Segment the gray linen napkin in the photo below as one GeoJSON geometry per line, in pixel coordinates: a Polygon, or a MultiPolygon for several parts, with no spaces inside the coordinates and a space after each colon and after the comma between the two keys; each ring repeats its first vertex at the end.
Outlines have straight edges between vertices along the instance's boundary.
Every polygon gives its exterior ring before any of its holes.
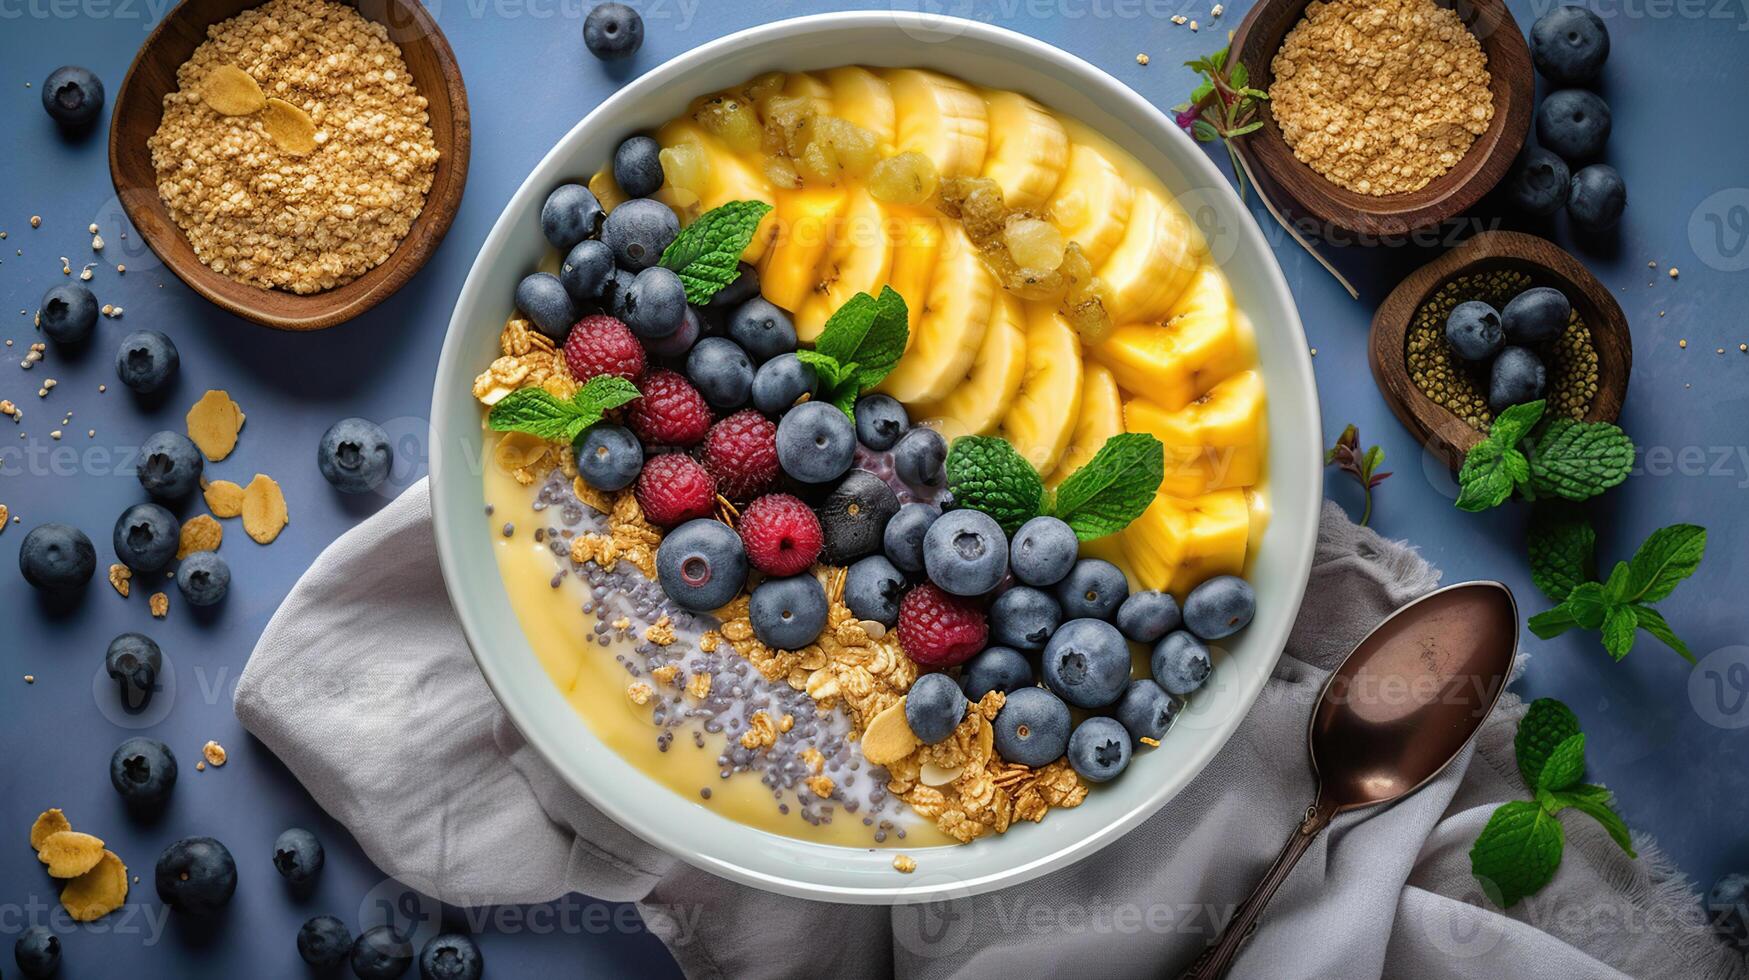
{"type": "MultiPolygon", "coordinates": [[[[1018,977],[1061,973],[1115,978],[1170,976],[1190,962],[1265,870],[1314,794],[1302,740],[1325,671],[1389,611],[1437,584],[1439,574],[1407,546],[1353,525],[1334,504],[1326,504],[1307,600],[1275,674],[1240,729],[1201,776],[1150,820],[1085,861],[1026,884],[979,897],[887,908],[832,905],[771,895],[705,874],[649,846],[577,798],[518,735],[478,673],[440,582],[424,482],[330,546],[293,590],[263,634],[236,689],[235,712],[387,873],[443,901],[461,905],[544,902],[574,891],[609,900],[634,901],[691,977],[1018,977]]],[[[1397,806],[1345,816],[1308,851],[1237,960],[1232,976],[1254,978],[1745,977],[1745,960],[1707,935],[1696,896],[1649,839],[1636,835],[1639,861],[1628,860],[1593,821],[1568,818],[1566,855],[1552,884],[1506,913],[1490,906],[1469,873],[1468,850],[1496,804],[1523,796],[1510,742],[1523,706],[1508,693],[1472,749],[1439,778],[1397,806]]]]}

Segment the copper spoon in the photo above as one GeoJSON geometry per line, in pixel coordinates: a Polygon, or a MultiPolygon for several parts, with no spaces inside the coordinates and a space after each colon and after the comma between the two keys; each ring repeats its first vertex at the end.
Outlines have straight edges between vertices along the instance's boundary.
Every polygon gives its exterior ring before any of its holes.
{"type": "Polygon", "coordinates": [[[1266,906],[1321,830],[1340,812],[1399,801],[1441,773],[1472,739],[1505,687],[1517,648],[1518,614],[1511,592],[1499,582],[1480,581],[1451,585],[1428,594],[1396,610],[1359,643],[1327,681],[1312,713],[1308,736],[1311,761],[1318,788],[1315,799],[1269,871],[1233,915],[1222,932],[1183,975],[1186,980],[1213,980],[1225,974],[1266,906]]]}

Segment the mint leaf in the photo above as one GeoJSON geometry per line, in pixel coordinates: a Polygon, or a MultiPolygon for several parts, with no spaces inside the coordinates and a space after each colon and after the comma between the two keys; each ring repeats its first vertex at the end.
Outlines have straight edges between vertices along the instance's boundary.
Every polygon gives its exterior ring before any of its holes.
{"type": "Polygon", "coordinates": [[[1604,587],[1594,582],[1587,582],[1580,585],[1573,590],[1564,604],[1572,614],[1578,625],[1588,629],[1601,629],[1609,611],[1610,604],[1604,592],[1604,587]]]}
{"type": "Polygon", "coordinates": [[[1545,407],[1543,399],[1509,407],[1498,415],[1490,427],[1488,439],[1503,447],[1515,447],[1530,431],[1541,418],[1545,407]]]}
{"type": "Polygon", "coordinates": [[[1627,563],[1618,561],[1603,586],[1603,593],[1608,602],[1613,604],[1622,602],[1627,590],[1629,579],[1629,569],[1627,563]]]}
{"type": "Polygon", "coordinates": [[[688,304],[703,304],[738,277],[738,262],[753,238],[759,225],[772,206],[763,201],[730,201],[703,214],[680,232],[664,251],[659,264],[677,273],[685,289],[688,304]]]}
{"type": "Polygon", "coordinates": [[[859,389],[865,390],[879,383],[893,368],[904,354],[908,338],[908,311],[902,296],[889,286],[885,286],[878,298],[862,293],[856,294],[829,318],[815,345],[815,350],[846,364],[856,364],[854,373],[859,389]]]}
{"type": "Polygon", "coordinates": [[[1637,859],[1637,853],[1632,844],[1630,831],[1623,820],[1610,805],[1611,792],[1602,786],[1583,784],[1552,793],[1556,806],[1573,808],[1587,814],[1599,822],[1629,857],[1637,859]]]}
{"type": "Polygon", "coordinates": [[[1144,433],[1121,433],[1109,438],[1089,461],[1057,486],[1052,512],[1072,528],[1080,540],[1092,540],[1119,532],[1150,506],[1164,477],[1164,449],[1157,437],[1144,433]]]}
{"type": "Polygon", "coordinates": [[[1619,427],[1609,423],[1577,421],[1569,418],[1557,418],[1543,430],[1530,457],[1530,484],[1538,495],[1554,495],[1573,500],[1587,499],[1623,482],[1632,468],[1635,456],[1633,443],[1619,427]]]}
{"type": "Polygon", "coordinates": [[[1023,524],[1040,513],[1044,492],[1042,481],[1029,463],[1005,439],[982,436],[963,436],[953,441],[945,463],[947,485],[957,504],[984,512],[996,520],[1004,532],[1011,535],[1023,524]]]}
{"type": "Polygon", "coordinates": [[[598,376],[587,383],[568,400],[562,401],[539,387],[522,388],[510,393],[493,406],[488,417],[489,427],[496,431],[512,431],[525,432],[551,441],[571,441],[587,427],[599,421],[607,410],[626,404],[640,396],[638,389],[629,381],[615,376],[598,376]]]}
{"type": "Polygon", "coordinates": [[[1706,540],[1706,529],[1692,524],[1677,524],[1654,531],[1638,549],[1628,564],[1627,580],[1622,600],[1632,602],[1655,602],[1668,596],[1680,582],[1690,576],[1697,568],[1704,555],[1706,540]]]}
{"type": "Polygon", "coordinates": [[[1553,602],[1560,603],[1581,583],[1592,580],[1595,575],[1595,532],[1588,522],[1581,519],[1539,519],[1534,521],[1529,532],[1528,543],[1531,576],[1534,584],[1553,602]]]}
{"type": "Polygon", "coordinates": [[[796,352],[797,359],[815,369],[819,392],[833,392],[851,378],[855,366],[843,364],[833,356],[814,350],[803,349],[796,352]]]}
{"type": "Polygon", "coordinates": [[[1691,663],[1696,661],[1689,648],[1674,632],[1662,615],[1652,608],[1644,605],[1634,605],[1627,608],[1632,609],[1639,627],[1669,647],[1691,663]]]}
{"type": "Polygon", "coordinates": [[[1470,851],[1472,871],[1490,898],[1502,907],[1510,907],[1548,883],[1559,865],[1564,845],[1564,833],[1556,817],[1534,801],[1511,801],[1497,808],[1470,851]]]}
{"type": "Polygon", "coordinates": [[[1551,792],[1569,787],[1579,782],[1585,772],[1585,734],[1576,732],[1561,741],[1549,752],[1538,774],[1537,782],[1534,788],[1537,793],[1551,792]]]}
{"type": "Polygon", "coordinates": [[[1602,643],[1605,649],[1615,660],[1620,661],[1632,650],[1637,632],[1638,620],[1634,607],[1623,605],[1616,605],[1609,608],[1602,627],[1602,643]]]}
{"type": "Polygon", "coordinates": [[[1531,616],[1526,625],[1540,639],[1551,639],[1579,625],[1570,610],[1564,604],[1531,616]]]}
{"type": "Polygon", "coordinates": [[[572,397],[572,404],[584,411],[593,413],[597,420],[608,410],[619,407],[641,396],[640,392],[633,382],[617,376],[603,375],[591,379],[572,397]]]}
{"type": "Polygon", "coordinates": [[[1527,787],[1534,791],[1541,785],[1543,768],[1556,748],[1581,732],[1578,719],[1568,706],[1556,699],[1543,698],[1532,702],[1517,729],[1514,744],[1517,763],[1527,787]]]}
{"type": "Polygon", "coordinates": [[[1469,451],[1459,473],[1460,492],[1455,505],[1460,509],[1471,512],[1478,512],[1498,506],[1510,497],[1515,487],[1523,481],[1529,465],[1519,450],[1490,439],[1484,440],[1469,451]]]}

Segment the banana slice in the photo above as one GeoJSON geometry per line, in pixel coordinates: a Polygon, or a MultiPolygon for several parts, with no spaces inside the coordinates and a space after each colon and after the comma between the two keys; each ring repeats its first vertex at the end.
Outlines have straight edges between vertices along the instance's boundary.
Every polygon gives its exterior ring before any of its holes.
{"type": "Polygon", "coordinates": [[[1068,163],[1070,142],[1062,123],[1051,113],[1026,96],[1013,92],[997,92],[988,97],[989,147],[982,176],[995,180],[1003,191],[1005,203],[1012,208],[1042,209],[1056,189],[1068,163]]]}
{"type": "Polygon", "coordinates": [[[1083,386],[1078,419],[1068,447],[1057,467],[1045,480],[1052,487],[1061,482],[1091,459],[1110,437],[1124,432],[1123,406],[1118,384],[1111,371],[1097,364],[1089,363],[1083,367],[1083,386]]]}
{"type": "Polygon", "coordinates": [[[1179,409],[1221,382],[1255,363],[1255,339],[1248,320],[1237,310],[1225,277],[1212,262],[1205,262],[1163,324],[1129,324],[1120,326],[1092,352],[1095,359],[1111,368],[1120,386],[1168,409],[1179,409]]]}
{"type": "Polygon", "coordinates": [[[841,306],[859,291],[877,295],[892,270],[894,249],[889,234],[889,219],[877,201],[862,187],[849,190],[849,203],[838,226],[833,231],[832,244],[816,273],[816,282],[796,313],[794,319],[800,341],[811,343],[820,335],[828,318],[841,306]]]}
{"type": "Polygon", "coordinates": [[[1065,170],[1048,205],[1048,209],[1065,238],[1079,243],[1092,266],[1097,269],[1109,258],[1124,238],[1133,207],[1135,190],[1109,158],[1097,148],[1077,142],[1070,147],[1065,170]]]}
{"type": "Polygon", "coordinates": [[[1125,421],[1128,431],[1153,433],[1163,443],[1165,451],[1165,475],[1161,490],[1182,497],[1195,497],[1214,490],[1255,485],[1260,479],[1265,448],[1265,399],[1262,379],[1256,370],[1247,370],[1219,384],[1203,396],[1174,412],[1142,398],[1133,398],[1125,404],[1125,421]]]}
{"type": "Polygon", "coordinates": [[[1097,272],[1108,286],[1107,312],[1115,323],[1154,322],[1163,319],[1187,287],[1207,253],[1206,242],[1177,204],[1147,189],[1137,194],[1128,229],[1117,249],[1097,272]]]}
{"type": "Polygon", "coordinates": [[[871,71],[858,65],[830,69],[823,73],[835,110],[840,117],[875,134],[882,147],[882,156],[890,155],[896,136],[896,106],[887,82],[871,71]]]}
{"type": "Polygon", "coordinates": [[[887,69],[880,73],[888,83],[896,108],[896,149],[900,151],[918,151],[929,157],[941,177],[977,176],[982,168],[990,137],[989,120],[983,97],[964,83],[934,72],[920,69],[887,69]]]}
{"type": "Polygon", "coordinates": [[[943,240],[943,222],[932,216],[920,214],[909,216],[895,216],[889,235],[893,241],[893,257],[888,285],[892,286],[906,302],[909,328],[907,351],[915,344],[943,240]]]}
{"type": "Polygon", "coordinates": [[[1028,314],[1026,367],[1020,388],[1003,420],[1000,432],[1040,473],[1052,473],[1064,456],[1076,427],[1082,398],[1084,378],[1078,333],[1059,314],[1042,304],[1029,304],[1028,314]]]}
{"type": "Polygon", "coordinates": [[[774,239],[759,264],[761,291],[768,300],[782,308],[794,312],[808,298],[817,280],[815,274],[832,243],[834,230],[839,226],[850,196],[843,188],[826,187],[776,192],[774,239]]]}
{"type": "Polygon", "coordinates": [[[941,421],[943,434],[951,440],[961,435],[985,435],[995,430],[1015,398],[1024,375],[1026,352],[1024,305],[1005,291],[999,291],[983,343],[971,372],[944,399],[918,406],[918,418],[935,418],[941,421]]]}
{"type": "Polygon", "coordinates": [[[921,315],[906,354],[879,387],[906,405],[938,401],[947,396],[969,371],[976,358],[988,329],[999,286],[957,223],[944,227],[943,243],[921,315]]]}

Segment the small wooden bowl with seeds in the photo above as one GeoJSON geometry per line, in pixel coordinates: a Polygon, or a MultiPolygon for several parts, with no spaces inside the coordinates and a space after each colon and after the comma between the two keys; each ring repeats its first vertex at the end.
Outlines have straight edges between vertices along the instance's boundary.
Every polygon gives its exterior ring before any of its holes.
{"type": "Polygon", "coordinates": [[[1547,413],[1588,421],[1615,422],[1625,399],[1632,363],[1632,344],[1627,319],[1611,293],[1576,258],[1547,240],[1527,233],[1483,232],[1409,275],[1390,293],[1374,315],[1368,349],[1371,370],[1384,399],[1403,425],[1429,450],[1457,469],[1470,449],[1482,439],[1493,417],[1486,404],[1487,370],[1458,360],[1444,340],[1444,321],[1454,305],[1475,298],[1499,308],[1522,290],[1542,285],[1560,290],[1572,305],[1572,315],[1564,333],[1538,350],[1548,368],[1547,413]]]}
{"type": "Polygon", "coordinates": [[[279,53],[268,54],[259,33],[249,40],[214,39],[241,15],[264,7],[264,0],[183,0],[150,32],[116,94],[109,139],[111,175],[120,203],[148,246],[170,270],[200,295],[238,316],[281,330],[320,330],[353,319],[394,293],[422,267],[448,231],[460,202],[468,170],[471,130],[466,93],[454,54],[441,31],[419,0],[281,0],[252,15],[257,25],[296,22],[309,32],[314,13],[342,61],[360,52],[343,30],[387,32],[367,40],[385,55],[397,48],[402,66],[355,56],[359,91],[402,93],[404,125],[383,140],[376,172],[328,173],[309,162],[321,160],[325,149],[342,151],[336,160],[356,160],[359,121],[383,117],[379,109],[359,101],[336,110],[337,95],[310,86],[324,74],[308,51],[286,54],[282,37],[272,39],[279,53]],[[161,129],[174,110],[191,115],[174,101],[190,92],[188,67],[209,43],[220,44],[218,59],[255,67],[256,80],[232,64],[202,70],[204,100],[221,120],[249,112],[260,121],[252,142],[233,128],[229,155],[211,147],[178,149],[197,170],[169,181],[161,168],[169,159],[161,129]],[[275,213],[251,216],[257,226],[232,218],[223,250],[209,227],[188,227],[190,214],[223,216],[239,199],[275,213]],[[285,188],[305,187],[304,199],[330,202],[318,221],[296,213],[269,186],[277,178],[285,188]],[[258,160],[253,171],[215,178],[212,159],[258,160]],[[417,154],[417,173],[399,183],[384,176],[409,171],[392,154],[417,154]],[[218,185],[236,195],[225,204],[188,191],[218,185]],[[160,191],[178,181],[183,192],[180,211],[160,191]],[[283,160],[261,152],[264,131],[284,152],[283,160]],[[351,191],[359,204],[330,205],[351,191]],[[275,77],[266,65],[281,65],[286,74],[275,77]],[[219,92],[217,78],[239,85],[219,92]],[[298,103],[314,107],[315,121],[298,103]],[[348,242],[370,240],[366,249],[348,242]]]}

